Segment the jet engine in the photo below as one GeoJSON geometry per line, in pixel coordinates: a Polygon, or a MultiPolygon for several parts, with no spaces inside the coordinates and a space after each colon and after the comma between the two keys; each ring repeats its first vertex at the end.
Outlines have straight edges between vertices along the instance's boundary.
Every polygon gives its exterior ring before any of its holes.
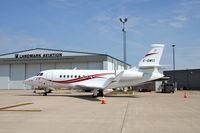
{"type": "Polygon", "coordinates": [[[132,70],[126,70],[122,72],[121,72],[118,77],[118,80],[128,80],[139,79],[143,77],[143,72],[136,71],[132,70]]]}

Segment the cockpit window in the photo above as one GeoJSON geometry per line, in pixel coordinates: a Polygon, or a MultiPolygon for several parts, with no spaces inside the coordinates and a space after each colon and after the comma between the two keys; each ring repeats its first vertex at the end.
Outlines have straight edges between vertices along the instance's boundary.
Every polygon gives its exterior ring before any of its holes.
{"type": "Polygon", "coordinates": [[[37,76],[43,76],[43,73],[38,73],[37,76]]]}

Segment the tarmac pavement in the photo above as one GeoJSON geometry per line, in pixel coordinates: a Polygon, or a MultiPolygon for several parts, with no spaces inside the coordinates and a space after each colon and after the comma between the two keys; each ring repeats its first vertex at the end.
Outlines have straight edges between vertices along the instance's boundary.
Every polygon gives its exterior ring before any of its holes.
{"type": "Polygon", "coordinates": [[[56,133],[119,133],[173,133],[200,133],[200,92],[196,91],[192,92],[188,92],[189,98],[183,98],[183,92],[177,92],[174,94],[165,94],[152,92],[144,93],[136,93],[133,95],[113,95],[105,97],[107,104],[101,104],[101,98],[92,98],[90,93],[70,93],[65,91],[53,93],[47,96],[39,96],[34,94],[29,90],[0,90],[0,108],[21,104],[30,103],[26,105],[21,105],[14,107],[0,110],[0,133],[56,133]],[[12,111],[5,111],[10,110],[12,111]]]}

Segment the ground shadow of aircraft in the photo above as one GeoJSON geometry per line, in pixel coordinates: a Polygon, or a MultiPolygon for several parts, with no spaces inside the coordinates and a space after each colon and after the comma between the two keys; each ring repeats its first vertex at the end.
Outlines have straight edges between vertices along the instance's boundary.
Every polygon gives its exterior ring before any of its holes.
{"type": "Polygon", "coordinates": [[[117,98],[140,98],[142,96],[136,95],[107,95],[104,97],[117,98]]]}
{"type": "MultiPolygon", "coordinates": [[[[50,94],[47,96],[44,97],[70,97],[86,100],[90,101],[94,101],[98,102],[96,101],[101,101],[101,97],[92,97],[92,95],[90,94],[85,93],[87,94],[72,94],[66,93],[68,94],[50,94]]],[[[105,95],[105,97],[114,98],[138,98],[141,96],[137,95],[105,95]]],[[[45,96],[34,94],[22,94],[20,95],[16,95],[19,96],[38,96],[43,97],[45,96]]]]}
{"type": "MultiPolygon", "coordinates": [[[[47,96],[44,97],[71,97],[85,100],[92,101],[102,101],[100,99],[92,97],[91,95],[85,94],[80,94],[82,95],[78,94],[50,94],[47,96]]],[[[45,96],[34,94],[23,94],[19,95],[16,96],[33,96],[36,97],[34,96],[43,97],[45,96]]]]}

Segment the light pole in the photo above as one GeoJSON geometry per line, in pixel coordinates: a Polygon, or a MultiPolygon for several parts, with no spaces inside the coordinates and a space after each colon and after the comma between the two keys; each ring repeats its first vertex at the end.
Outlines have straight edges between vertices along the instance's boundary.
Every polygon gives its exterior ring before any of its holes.
{"type": "Polygon", "coordinates": [[[175,45],[172,45],[173,51],[173,85],[175,88],[175,45]]]}
{"type": "Polygon", "coordinates": [[[128,68],[126,66],[127,59],[126,52],[126,35],[125,24],[128,20],[128,18],[123,18],[125,19],[120,18],[119,20],[121,20],[119,21],[123,23],[122,33],[123,31],[123,48],[124,62],[124,69],[128,68]]]}

